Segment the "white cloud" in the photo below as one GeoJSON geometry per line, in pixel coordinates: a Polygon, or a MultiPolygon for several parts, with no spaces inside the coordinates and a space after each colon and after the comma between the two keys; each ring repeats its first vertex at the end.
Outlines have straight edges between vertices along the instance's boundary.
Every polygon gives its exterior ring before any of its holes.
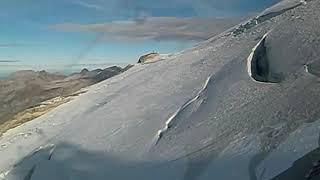
{"type": "Polygon", "coordinates": [[[10,60],[4,59],[0,59],[0,63],[16,63],[21,61],[18,60],[10,60]]]}
{"type": "Polygon", "coordinates": [[[155,40],[194,40],[196,41],[205,40],[225,30],[238,23],[240,19],[233,19],[211,18],[206,19],[200,18],[189,18],[167,17],[147,17],[142,20],[115,21],[106,23],[88,24],[78,24],[70,23],[58,24],[49,26],[50,30],[51,29],[62,31],[76,32],[103,33],[100,40],[132,41],[155,40]]]}
{"type": "Polygon", "coordinates": [[[25,44],[17,43],[0,43],[0,48],[5,48],[16,47],[27,46],[25,44]]]}
{"type": "Polygon", "coordinates": [[[92,3],[90,3],[82,1],[76,0],[78,1],[72,1],[72,5],[73,4],[86,8],[98,10],[104,10],[104,7],[100,5],[92,3]]]}

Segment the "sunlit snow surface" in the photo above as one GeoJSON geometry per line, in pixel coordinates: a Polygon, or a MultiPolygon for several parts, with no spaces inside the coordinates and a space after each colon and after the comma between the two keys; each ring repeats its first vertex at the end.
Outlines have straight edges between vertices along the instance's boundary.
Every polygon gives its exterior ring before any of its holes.
{"type": "MultiPolygon", "coordinates": [[[[320,32],[319,15],[320,3],[316,1],[307,1],[296,7],[253,26],[244,26],[240,33],[226,33],[199,44],[197,47],[169,56],[165,60],[143,65],[136,65],[124,73],[88,88],[88,92],[61,106],[41,117],[9,131],[0,140],[0,179],[42,180],[47,179],[75,179],[79,180],[94,179],[148,179],[157,180],[184,179],[188,180],[217,179],[270,179],[286,175],[290,168],[303,162],[306,168],[312,167],[312,163],[318,161],[320,157],[313,156],[304,162],[303,157],[319,148],[320,118],[320,83],[317,73],[319,69],[315,62],[319,61],[320,42],[318,36],[320,32]],[[268,67],[262,72],[269,76],[278,78],[277,83],[256,82],[248,75],[247,62],[249,55],[268,31],[265,44],[268,67]],[[312,74],[304,69],[312,66],[312,74]]],[[[293,175],[290,179],[301,178],[293,175]]],[[[307,168],[302,177],[308,172],[307,168]]]]}

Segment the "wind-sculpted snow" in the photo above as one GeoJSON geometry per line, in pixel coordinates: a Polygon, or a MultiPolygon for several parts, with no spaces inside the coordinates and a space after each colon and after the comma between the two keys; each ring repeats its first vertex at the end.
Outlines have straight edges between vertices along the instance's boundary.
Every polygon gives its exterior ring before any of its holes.
{"type": "Polygon", "coordinates": [[[155,137],[154,141],[153,146],[157,145],[157,144],[161,139],[167,131],[175,127],[179,121],[187,118],[193,114],[194,112],[198,110],[198,109],[201,105],[206,99],[207,95],[206,96],[207,91],[207,87],[212,77],[213,76],[209,76],[204,84],[203,88],[199,91],[195,97],[189,100],[172,115],[169,117],[165,124],[165,127],[162,129],[160,129],[155,137]]]}
{"type": "Polygon", "coordinates": [[[248,29],[239,36],[227,36],[223,34],[202,43],[195,47],[176,54],[168,59],[149,64],[136,65],[120,75],[87,88],[87,92],[43,116],[7,132],[0,139],[0,177],[9,180],[16,179],[43,180],[57,179],[61,180],[74,179],[81,180],[108,179],[127,180],[131,179],[176,180],[210,180],[214,179],[229,180],[264,180],[275,179],[279,180],[311,177],[317,166],[312,163],[318,161],[320,105],[319,63],[320,45],[319,1],[308,1],[305,5],[297,7],[248,29]],[[248,75],[260,75],[247,66],[247,59],[254,48],[251,60],[267,60],[268,68],[262,68],[262,77],[270,81],[270,77],[281,77],[277,83],[259,83],[248,75]],[[39,147],[47,144],[54,144],[54,150],[39,151],[33,154],[39,147]],[[259,51],[261,55],[254,54],[259,51]]]}
{"type": "Polygon", "coordinates": [[[318,77],[320,77],[320,64],[317,60],[317,62],[311,63],[307,65],[303,66],[305,67],[305,71],[308,73],[318,77]]]}
{"type": "Polygon", "coordinates": [[[249,76],[253,78],[254,80],[262,82],[269,82],[269,66],[265,43],[267,35],[266,33],[256,46],[252,49],[252,53],[249,56],[247,60],[247,69],[249,76]]]}
{"type": "Polygon", "coordinates": [[[260,82],[264,82],[275,83],[280,81],[280,77],[276,77],[273,73],[272,75],[272,70],[270,69],[269,62],[268,54],[266,44],[266,40],[268,33],[262,37],[262,38],[254,48],[253,48],[251,53],[247,59],[247,70],[250,77],[254,80],[260,82]]]}

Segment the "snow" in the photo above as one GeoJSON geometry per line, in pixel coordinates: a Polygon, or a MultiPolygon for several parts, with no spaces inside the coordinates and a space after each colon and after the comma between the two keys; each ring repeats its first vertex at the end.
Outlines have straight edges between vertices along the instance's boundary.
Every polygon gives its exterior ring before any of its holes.
{"type": "Polygon", "coordinates": [[[259,15],[258,17],[265,16],[265,15],[273,13],[282,11],[286,9],[291,9],[289,8],[294,7],[298,5],[305,5],[308,3],[304,0],[283,0],[278,3],[265,10],[260,14],[259,15]]]}
{"type": "Polygon", "coordinates": [[[268,34],[267,32],[262,38],[252,50],[252,51],[247,59],[247,70],[248,74],[252,79],[252,80],[256,81],[256,79],[254,77],[258,75],[252,73],[253,69],[252,71],[253,66],[252,64],[254,63],[255,64],[259,62],[253,62],[255,59],[253,58],[257,55],[255,55],[259,49],[263,46],[265,46],[261,43],[265,43],[264,42],[268,34]]]}
{"type": "MultiPolygon", "coordinates": [[[[271,30],[268,40],[272,62],[287,60],[281,56],[276,56],[278,51],[288,54],[306,56],[309,49],[302,43],[292,48],[288,46],[273,46],[278,43],[290,44],[293,34],[297,40],[312,38],[311,34],[319,34],[319,30],[316,23],[301,22],[298,18],[286,22],[287,15],[281,15],[277,22],[271,20],[255,27],[236,37],[229,35],[215,37],[192,48],[171,56],[167,59],[148,64],[136,65],[124,73],[85,89],[88,90],[71,101],[36,119],[9,131],[0,138],[0,178],[37,180],[42,179],[123,179],[184,179],[188,180],[203,179],[253,179],[257,177],[264,179],[271,178],[289,168],[294,161],[318,147],[319,125],[319,96],[320,88],[315,77],[305,75],[301,58],[291,58],[290,62],[297,64],[298,68],[283,69],[286,79],[280,83],[268,84],[252,81],[246,60],[257,43],[256,38],[261,37],[271,30]],[[296,34],[295,30],[303,32],[308,28],[308,36],[296,34]],[[280,158],[284,154],[289,156],[280,158]]],[[[306,10],[296,12],[301,18],[317,22],[319,3],[313,1],[306,4],[306,10]]],[[[315,45],[313,54],[317,54],[319,48],[315,45]]]]}
{"type": "Polygon", "coordinates": [[[205,82],[203,88],[198,92],[196,96],[189,100],[183,105],[175,112],[169,117],[165,124],[165,127],[159,130],[154,140],[153,146],[155,146],[164,134],[168,130],[173,127],[176,122],[177,116],[182,116],[186,117],[189,115],[181,115],[186,113],[191,114],[198,109],[201,104],[205,99],[205,92],[209,83],[209,82],[212,77],[213,76],[209,76],[205,82]],[[188,111],[188,107],[190,107],[191,107],[191,110],[190,112],[186,112],[188,111]],[[195,106],[193,107],[190,106],[195,106]]]}

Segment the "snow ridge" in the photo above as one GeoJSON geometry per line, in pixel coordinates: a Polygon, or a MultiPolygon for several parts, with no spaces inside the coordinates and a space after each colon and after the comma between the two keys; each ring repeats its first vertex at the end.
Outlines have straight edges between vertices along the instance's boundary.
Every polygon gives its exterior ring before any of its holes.
{"type": "Polygon", "coordinates": [[[165,124],[165,127],[159,130],[153,141],[153,146],[157,145],[158,143],[166,132],[170,129],[172,128],[175,123],[175,121],[180,114],[182,114],[185,109],[196,102],[196,100],[203,98],[205,99],[207,97],[204,97],[209,83],[212,78],[212,76],[209,76],[205,82],[202,88],[197,94],[197,95],[189,100],[183,105],[175,112],[168,118],[165,124]]]}
{"type": "MultiPolygon", "coordinates": [[[[289,4],[292,2],[290,1],[283,1],[267,9],[259,15],[241,24],[232,30],[229,35],[231,34],[235,36],[241,34],[247,30],[250,29],[255,26],[273,18],[285,13],[302,5],[306,5],[308,1],[304,0],[299,0],[301,1],[293,1],[292,0],[293,4],[289,4]],[[280,7],[280,8],[277,6],[283,6],[282,8],[280,7]]],[[[308,0],[310,1],[312,0],[308,0]]]]}

